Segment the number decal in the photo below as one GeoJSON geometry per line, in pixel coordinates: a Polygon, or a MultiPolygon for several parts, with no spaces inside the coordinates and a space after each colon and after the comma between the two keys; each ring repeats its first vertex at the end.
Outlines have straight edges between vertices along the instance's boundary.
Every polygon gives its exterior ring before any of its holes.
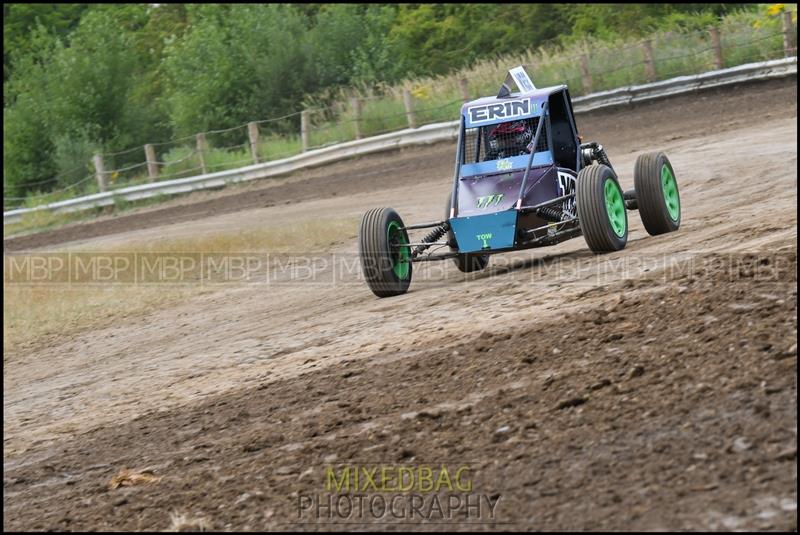
{"type": "Polygon", "coordinates": [[[491,206],[496,206],[500,203],[504,196],[504,194],[494,194],[492,195],[478,197],[477,202],[477,208],[482,209],[487,208],[491,206]]]}

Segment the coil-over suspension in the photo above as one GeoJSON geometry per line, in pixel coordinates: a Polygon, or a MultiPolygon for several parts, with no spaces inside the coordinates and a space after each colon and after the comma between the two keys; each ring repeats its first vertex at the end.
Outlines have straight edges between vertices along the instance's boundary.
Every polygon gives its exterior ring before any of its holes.
{"type": "Polygon", "coordinates": [[[595,142],[581,144],[581,153],[584,165],[590,165],[594,160],[601,164],[605,165],[613,170],[613,167],[602,145],[595,142]]]}
{"type": "Polygon", "coordinates": [[[445,222],[436,227],[431,231],[421,240],[422,244],[414,247],[411,254],[412,258],[416,258],[420,254],[429,248],[450,230],[450,226],[449,222],[445,222]]]}
{"type": "Polygon", "coordinates": [[[546,206],[548,207],[543,207],[536,210],[536,214],[543,219],[547,221],[555,222],[559,222],[563,220],[564,216],[562,209],[556,207],[550,206],[546,206]]]}

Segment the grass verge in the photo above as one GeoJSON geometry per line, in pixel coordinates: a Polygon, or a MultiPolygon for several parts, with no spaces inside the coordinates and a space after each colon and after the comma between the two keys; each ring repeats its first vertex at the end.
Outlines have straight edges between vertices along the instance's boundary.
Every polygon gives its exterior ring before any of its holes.
{"type": "MultiPolygon", "coordinates": [[[[4,281],[3,304],[4,317],[3,322],[4,354],[32,347],[85,330],[121,325],[133,318],[175,305],[195,296],[220,290],[203,286],[197,281],[179,285],[167,284],[139,285],[132,283],[101,284],[94,282],[89,286],[87,278],[71,278],[72,283],[10,284],[4,281]]],[[[230,253],[272,253],[323,252],[342,242],[355,238],[357,234],[357,218],[309,220],[294,224],[257,229],[246,232],[219,233],[183,238],[136,242],[131,242],[114,250],[86,248],[82,252],[91,253],[230,253]]],[[[10,257],[4,257],[7,272],[10,257]]]]}

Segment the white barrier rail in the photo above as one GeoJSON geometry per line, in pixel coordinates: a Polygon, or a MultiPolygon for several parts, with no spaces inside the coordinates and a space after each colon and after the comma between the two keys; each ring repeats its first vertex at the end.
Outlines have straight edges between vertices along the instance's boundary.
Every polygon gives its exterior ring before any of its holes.
{"type": "MultiPolygon", "coordinates": [[[[288,174],[299,170],[358,156],[420,144],[428,144],[457,138],[459,121],[450,122],[431,124],[412,129],[407,129],[309,151],[289,158],[213,173],[184,178],[122,188],[111,191],[56,202],[31,208],[22,208],[4,212],[4,224],[18,222],[24,214],[42,210],[58,212],[71,212],[115,204],[116,199],[131,201],[141,200],[159,195],[171,195],[209,188],[221,187],[230,184],[288,174]]],[[[603,108],[622,105],[724,85],[796,75],[797,71],[797,56],[789,58],[754,63],[688,76],[683,76],[653,83],[618,88],[573,99],[574,113],[581,113],[603,108]]]]}

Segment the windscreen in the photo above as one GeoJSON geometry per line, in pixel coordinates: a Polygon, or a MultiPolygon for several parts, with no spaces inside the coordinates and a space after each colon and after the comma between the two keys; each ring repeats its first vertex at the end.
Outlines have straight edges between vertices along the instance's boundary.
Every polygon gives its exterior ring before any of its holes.
{"type": "MultiPolygon", "coordinates": [[[[463,163],[467,164],[500,159],[530,154],[531,145],[540,117],[526,119],[473,128],[466,128],[464,138],[463,163]]],[[[537,152],[548,150],[546,126],[543,126],[536,148],[537,152]]]]}

